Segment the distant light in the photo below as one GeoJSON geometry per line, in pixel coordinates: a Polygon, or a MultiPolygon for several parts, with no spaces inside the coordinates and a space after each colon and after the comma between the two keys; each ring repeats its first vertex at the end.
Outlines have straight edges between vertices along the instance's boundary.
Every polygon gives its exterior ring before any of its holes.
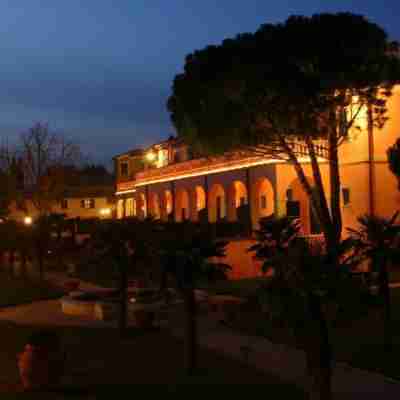
{"type": "Polygon", "coordinates": [[[28,216],[24,217],[24,224],[28,226],[32,225],[33,221],[32,217],[28,216]]]}
{"type": "Polygon", "coordinates": [[[146,158],[148,162],[149,161],[151,162],[155,160],[156,158],[156,154],[154,152],[150,151],[146,154],[146,158]]]}
{"type": "Polygon", "coordinates": [[[109,208],[103,208],[99,210],[99,214],[102,216],[110,216],[111,214],[111,209],[109,208]]]}

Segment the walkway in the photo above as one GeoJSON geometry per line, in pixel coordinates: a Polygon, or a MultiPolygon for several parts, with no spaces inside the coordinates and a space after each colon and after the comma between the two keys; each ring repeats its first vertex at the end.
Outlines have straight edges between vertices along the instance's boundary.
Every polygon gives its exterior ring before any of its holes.
{"type": "MultiPolygon", "coordinates": [[[[238,359],[278,377],[285,381],[305,387],[306,378],[305,373],[305,357],[303,351],[272,343],[264,338],[247,336],[234,332],[207,316],[203,315],[199,317],[200,341],[201,345],[238,359]]],[[[349,367],[342,363],[337,363],[334,368],[333,387],[336,399],[344,400],[355,399],[372,400],[384,395],[385,400],[396,400],[400,398],[400,384],[380,374],[349,367]]],[[[58,301],[52,300],[0,310],[0,320],[6,320],[21,324],[43,325],[100,326],[111,325],[103,322],[67,316],[62,314],[60,305],[58,301]]],[[[177,337],[183,337],[182,315],[177,313],[171,319],[169,327],[172,334],[177,337]]],[[[60,276],[50,276],[49,279],[61,285],[64,278],[60,276]]],[[[95,285],[82,285],[88,288],[95,288],[95,285]]]]}
{"type": "MultiPolygon", "coordinates": [[[[280,378],[285,381],[304,387],[307,380],[305,373],[305,355],[303,351],[290,348],[284,345],[275,344],[264,338],[248,336],[236,333],[216,321],[212,321],[209,317],[204,316],[200,318],[199,324],[201,345],[216,351],[222,352],[234,358],[239,359],[280,378]]],[[[354,368],[342,363],[337,363],[334,369],[333,382],[334,398],[342,400],[353,399],[359,399],[368,400],[377,399],[384,394],[385,400],[396,400],[400,398],[400,384],[380,374],[354,368]]],[[[179,337],[183,337],[183,326],[174,321],[171,327],[172,334],[179,337]]]]}

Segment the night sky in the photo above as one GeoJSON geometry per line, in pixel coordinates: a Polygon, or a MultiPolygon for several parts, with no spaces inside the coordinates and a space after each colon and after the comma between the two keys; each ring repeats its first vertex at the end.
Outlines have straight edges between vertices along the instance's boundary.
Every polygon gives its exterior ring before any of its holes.
{"type": "Polygon", "coordinates": [[[208,44],[215,44],[238,33],[256,30],[262,23],[283,21],[291,14],[309,15],[319,12],[349,11],[367,15],[372,21],[382,25],[393,39],[400,40],[400,0],[386,0],[321,1],[313,0],[124,0],[0,0],[1,61],[0,68],[0,141],[13,142],[20,132],[28,128],[34,121],[49,121],[50,127],[61,131],[81,144],[83,151],[97,161],[106,162],[117,153],[163,139],[174,132],[165,107],[174,75],[182,69],[185,55],[208,44]]]}

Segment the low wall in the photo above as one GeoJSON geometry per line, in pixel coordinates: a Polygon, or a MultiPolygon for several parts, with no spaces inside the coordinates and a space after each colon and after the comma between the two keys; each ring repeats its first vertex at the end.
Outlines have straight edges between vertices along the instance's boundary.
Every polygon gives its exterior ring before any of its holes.
{"type": "Polygon", "coordinates": [[[230,241],[226,247],[226,257],[219,260],[229,265],[232,269],[228,273],[228,279],[241,279],[262,276],[261,265],[263,264],[259,261],[254,259],[254,253],[250,253],[246,250],[256,242],[250,239],[239,239],[230,241]]]}

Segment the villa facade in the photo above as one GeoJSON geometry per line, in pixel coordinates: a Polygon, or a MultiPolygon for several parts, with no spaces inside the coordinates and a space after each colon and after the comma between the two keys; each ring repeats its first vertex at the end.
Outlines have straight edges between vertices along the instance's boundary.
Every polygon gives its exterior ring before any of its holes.
{"type": "MultiPolygon", "coordinates": [[[[209,222],[228,221],[237,221],[244,208],[249,216],[252,228],[257,228],[259,218],[273,214],[278,215],[288,214],[299,218],[304,235],[320,234],[320,229],[311,209],[309,201],[291,164],[265,157],[232,153],[212,158],[194,158],[189,148],[179,139],[171,138],[146,149],[129,151],[114,157],[116,181],[117,218],[133,216],[143,218],[149,215],[162,220],[172,219],[178,222],[184,220],[198,221],[206,217],[209,222]]],[[[353,131],[340,148],[341,203],[344,229],[357,227],[357,216],[368,214],[390,217],[400,206],[400,195],[395,178],[388,168],[386,151],[400,136],[400,86],[397,86],[388,103],[388,121],[382,129],[368,127],[366,113],[359,113],[358,124],[362,129],[353,131]]],[[[329,194],[329,176],[328,165],[321,154],[320,163],[323,181],[329,194]]],[[[309,160],[305,156],[302,163],[308,177],[312,176],[309,160]]]]}
{"type": "MultiPolygon", "coordinates": [[[[49,206],[48,212],[53,213],[64,214],[67,219],[75,219],[112,218],[115,214],[114,189],[112,185],[101,185],[97,186],[91,186],[66,189],[62,199],[53,201],[49,206]]],[[[39,216],[39,212],[30,197],[29,193],[22,195],[20,200],[11,202],[9,209],[9,218],[22,223],[28,217],[35,221],[39,216]]]]}

